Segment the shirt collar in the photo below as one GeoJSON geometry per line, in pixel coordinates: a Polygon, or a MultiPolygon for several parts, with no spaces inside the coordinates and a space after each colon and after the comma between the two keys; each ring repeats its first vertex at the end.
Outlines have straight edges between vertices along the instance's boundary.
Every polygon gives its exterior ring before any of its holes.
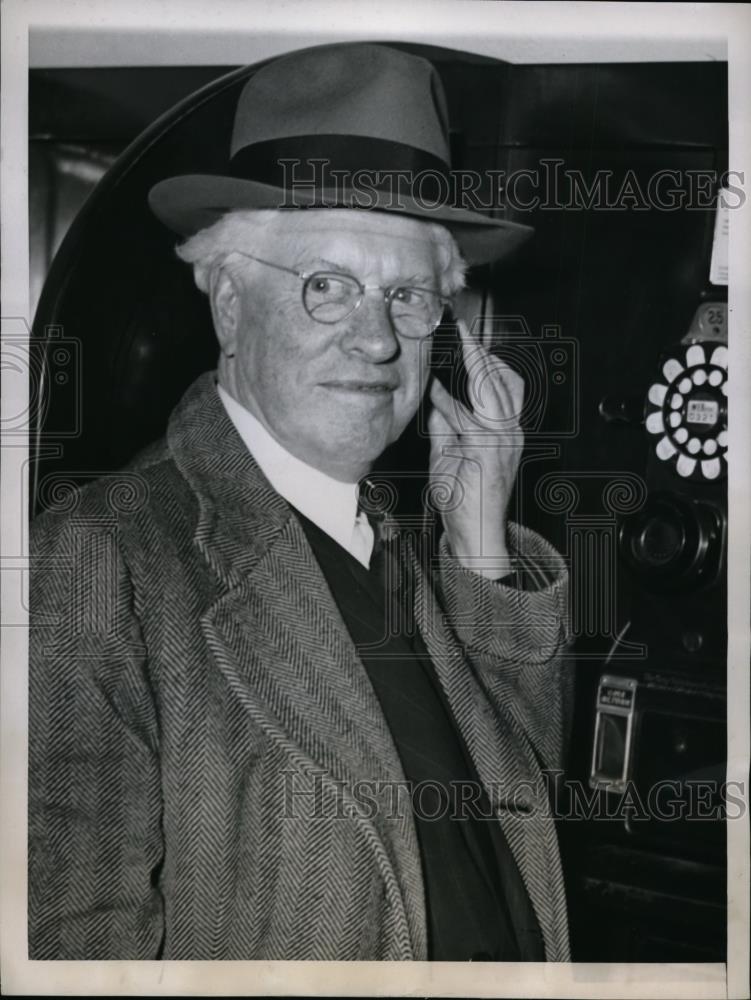
{"type": "Polygon", "coordinates": [[[237,402],[218,382],[217,391],[230,419],[258,465],[274,489],[287,501],[348,551],[352,551],[353,533],[358,503],[358,484],[338,481],[302,461],[287,451],[250,412],[237,402]]]}

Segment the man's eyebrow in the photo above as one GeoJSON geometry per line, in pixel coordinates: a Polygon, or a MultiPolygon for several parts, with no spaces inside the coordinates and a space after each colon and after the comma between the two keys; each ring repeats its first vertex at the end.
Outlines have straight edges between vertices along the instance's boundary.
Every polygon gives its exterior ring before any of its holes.
{"type": "Polygon", "coordinates": [[[326,258],[317,256],[311,257],[298,258],[297,267],[308,271],[322,267],[329,270],[353,275],[354,271],[340,263],[331,261],[326,258]]]}
{"type": "MultiPolygon", "coordinates": [[[[334,272],[338,272],[357,277],[356,270],[339,262],[335,262],[323,257],[316,256],[299,262],[296,267],[307,270],[321,266],[334,272]]],[[[435,275],[428,275],[424,273],[399,278],[394,281],[394,285],[405,286],[415,286],[430,289],[436,284],[435,275]]]]}
{"type": "Polygon", "coordinates": [[[410,276],[401,280],[399,284],[425,287],[430,288],[431,286],[436,284],[436,277],[434,274],[430,276],[426,274],[419,274],[410,276]]]}

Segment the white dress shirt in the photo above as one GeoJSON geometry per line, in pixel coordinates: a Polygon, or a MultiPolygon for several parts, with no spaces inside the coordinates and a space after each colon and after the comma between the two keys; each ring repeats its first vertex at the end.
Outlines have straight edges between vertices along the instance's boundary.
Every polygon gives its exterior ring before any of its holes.
{"type": "Polygon", "coordinates": [[[218,393],[229,417],[249,451],[272,486],[282,497],[350,553],[365,567],[369,568],[374,538],[372,527],[363,513],[358,513],[358,484],[338,481],[300,460],[286,450],[253,415],[217,384],[218,393]]]}

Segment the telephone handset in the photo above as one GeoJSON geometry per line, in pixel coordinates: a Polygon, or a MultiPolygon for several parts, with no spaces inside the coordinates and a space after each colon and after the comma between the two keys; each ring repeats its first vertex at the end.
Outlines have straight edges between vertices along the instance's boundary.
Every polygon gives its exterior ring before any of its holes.
{"type": "Polygon", "coordinates": [[[448,393],[471,411],[472,407],[468,391],[468,373],[465,365],[461,338],[454,314],[448,308],[444,313],[441,323],[432,335],[430,363],[430,369],[448,393]]]}

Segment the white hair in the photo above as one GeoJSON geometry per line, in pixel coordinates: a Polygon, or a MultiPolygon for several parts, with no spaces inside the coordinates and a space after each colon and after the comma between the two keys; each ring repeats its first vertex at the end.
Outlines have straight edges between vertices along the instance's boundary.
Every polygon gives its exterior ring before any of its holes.
{"type": "Polygon", "coordinates": [[[176,248],[177,255],[185,262],[193,265],[196,284],[204,293],[209,291],[211,273],[216,267],[221,265],[229,254],[238,251],[260,255],[264,241],[263,237],[276,219],[278,211],[269,210],[233,211],[225,214],[218,221],[194,234],[176,248]]]}
{"type": "MultiPolygon", "coordinates": [[[[279,210],[260,209],[252,210],[232,211],[224,215],[215,223],[199,231],[176,248],[177,255],[185,262],[193,265],[196,284],[203,292],[208,292],[213,271],[224,263],[227,256],[237,251],[261,256],[271,237],[270,229],[283,213],[279,210]]],[[[436,249],[440,271],[438,275],[441,294],[451,296],[464,287],[466,267],[453,236],[444,226],[425,220],[425,227],[436,249]]]]}

